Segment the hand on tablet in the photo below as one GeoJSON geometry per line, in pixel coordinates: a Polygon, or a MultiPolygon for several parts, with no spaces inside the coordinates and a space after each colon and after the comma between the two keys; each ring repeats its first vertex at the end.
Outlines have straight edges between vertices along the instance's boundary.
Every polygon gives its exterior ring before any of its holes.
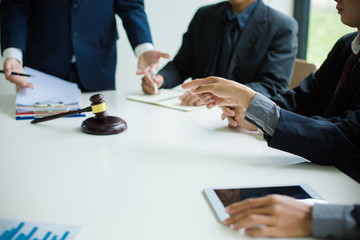
{"type": "Polygon", "coordinates": [[[245,233],[250,236],[267,237],[297,237],[312,236],[312,206],[306,204],[298,201],[290,197],[278,195],[269,195],[264,197],[258,198],[247,199],[243,201],[232,204],[227,207],[226,212],[231,216],[223,221],[224,225],[230,226],[236,230],[243,228],[245,228],[245,233]]]}

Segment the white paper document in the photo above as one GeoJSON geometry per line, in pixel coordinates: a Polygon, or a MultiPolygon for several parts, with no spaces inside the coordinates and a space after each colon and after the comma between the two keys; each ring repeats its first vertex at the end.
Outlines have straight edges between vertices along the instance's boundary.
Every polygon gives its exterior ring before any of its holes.
{"type": "Polygon", "coordinates": [[[182,91],[175,90],[169,89],[160,89],[160,94],[156,95],[149,95],[144,93],[140,93],[136,95],[131,95],[127,97],[127,99],[141,102],[160,106],[188,112],[191,111],[203,109],[206,106],[182,106],[179,97],[185,93],[182,91]]]}
{"type": "Polygon", "coordinates": [[[78,105],[80,102],[80,91],[76,83],[72,83],[39,71],[35,70],[31,68],[25,67],[25,73],[28,74],[35,75],[35,77],[26,78],[28,82],[33,83],[35,89],[24,88],[20,88],[17,94],[16,99],[16,106],[33,106],[36,104],[44,104],[55,105],[59,103],[66,105],[78,105]]]}

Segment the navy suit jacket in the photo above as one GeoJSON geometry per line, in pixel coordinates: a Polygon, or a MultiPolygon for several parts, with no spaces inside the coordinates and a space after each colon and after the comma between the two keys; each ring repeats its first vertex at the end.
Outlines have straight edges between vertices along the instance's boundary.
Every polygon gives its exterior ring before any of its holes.
{"type": "Polygon", "coordinates": [[[280,118],[272,138],[267,136],[269,146],[279,149],[301,156],[319,164],[334,165],[348,174],[356,180],[360,182],[360,64],[358,64],[348,76],[347,81],[333,101],[328,111],[326,110],[330,103],[338,83],[346,61],[351,53],[351,43],[358,33],[352,33],[341,38],[335,45],[325,61],[318,71],[313,73],[301,82],[300,86],[293,90],[276,96],[272,99],[282,108],[280,118]]]}
{"type": "MultiPolygon", "coordinates": [[[[285,91],[288,87],[292,72],[295,56],[297,52],[297,24],[295,20],[267,6],[260,1],[258,5],[250,17],[240,36],[230,60],[229,72],[227,78],[242,83],[267,96],[272,96],[279,92],[285,91]]],[[[179,50],[173,61],[169,62],[159,73],[165,78],[164,88],[171,88],[182,83],[188,78],[202,78],[215,75],[217,52],[223,32],[223,26],[225,22],[226,12],[229,6],[229,2],[222,2],[217,4],[206,6],[199,9],[193,18],[189,26],[188,31],[184,34],[182,45],[179,50]]]]}
{"type": "Polygon", "coordinates": [[[115,19],[115,13],[120,16],[132,47],[134,48],[138,45],[145,42],[152,42],[148,23],[144,8],[143,0],[25,0],[5,0],[4,7],[4,14],[1,26],[1,40],[2,51],[7,48],[14,47],[21,49],[24,55],[24,65],[31,67],[63,79],[68,79],[73,54],[75,54],[77,67],[80,81],[86,90],[91,91],[115,89],[116,49],[116,41],[118,37],[115,19]]]}

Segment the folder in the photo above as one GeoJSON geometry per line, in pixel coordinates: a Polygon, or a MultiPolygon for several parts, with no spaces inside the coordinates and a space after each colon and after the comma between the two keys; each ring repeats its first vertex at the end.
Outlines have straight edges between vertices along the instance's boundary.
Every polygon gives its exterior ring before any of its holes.
{"type": "MultiPolygon", "coordinates": [[[[35,89],[25,88],[20,88],[16,96],[16,111],[15,115],[17,120],[28,119],[32,119],[64,112],[77,110],[81,108],[80,100],[81,92],[76,83],[72,83],[64,80],[31,68],[25,66],[25,73],[35,76],[27,79],[27,81],[33,83],[35,89]]],[[[75,114],[74,116],[86,116],[83,114],[75,114]]]]}

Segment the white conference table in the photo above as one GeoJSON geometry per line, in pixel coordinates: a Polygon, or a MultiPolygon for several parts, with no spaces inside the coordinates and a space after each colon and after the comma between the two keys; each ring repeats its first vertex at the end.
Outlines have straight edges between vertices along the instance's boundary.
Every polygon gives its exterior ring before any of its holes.
{"type": "MultiPolygon", "coordinates": [[[[121,134],[106,136],[89,135],[80,131],[80,124],[86,118],[65,118],[33,125],[27,120],[15,121],[14,116],[14,103],[15,99],[14,86],[2,80],[0,84],[0,137],[0,218],[8,218],[20,220],[83,226],[79,240],[102,240],[119,239],[134,240],[145,239],[150,240],[247,239],[249,238],[221,225],[215,217],[202,192],[203,187],[218,187],[272,185],[307,183],[330,203],[340,203],[351,204],[360,201],[360,189],[359,184],[333,167],[312,164],[297,156],[269,148],[260,134],[228,129],[226,122],[221,120],[219,109],[205,110],[188,113],[132,101],[126,100],[126,96],[135,92],[126,90],[108,91],[101,92],[106,100],[109,114],[123,118],[128,123],[128,129],[121,134]]],[[[90,104],[89,99],[92,93],[84,93],[81,101],[85,107],[90,104]]],[[[94,115],[88,112],[87,117],[94,115]]]]}

